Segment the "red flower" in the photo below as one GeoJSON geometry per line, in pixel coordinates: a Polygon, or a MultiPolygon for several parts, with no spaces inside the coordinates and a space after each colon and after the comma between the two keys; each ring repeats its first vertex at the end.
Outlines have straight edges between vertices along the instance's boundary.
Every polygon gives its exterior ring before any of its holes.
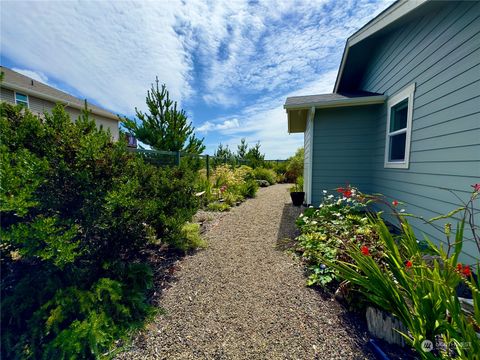
{"type": "Polygon", "coordinates": [[[413,264],[412,263],[409,259],[405,264],[406,268],[411,268],[413,264]]]}
{"type": "Polygon", "coordinates": [[[350,187],[347,183],[347,186],[345,188],[341,187],[337,188],[337,192],[342,194],[344,196],[348,198],[350,198],[352,196],[352,192],[350,187]]]}
{"type": "Polygon", "coordinates": [[[395,201],[392,201],[392,205],[395,207],[398,206],[399,202],[397,200],[393,200],[395,201]]]}
{"type": "Polygon", "coordinates": [[[361,248],[361,253],[364,255],[368,256],[370,255],[369,248],[367,246],[363,245],[361,248]]]}
{"type": "Polygon", "coordinates": [[[474,189],[475,192],[480,192],[480,183],[475,183],[477,184],[471,185],[474,189]]]}
{"type": "Polygon", "coordinates": [[[464,267],[461,263],[458,263],[456,267],[458,272],[459,272],[463,275],[467,277],[471,276],[472,273],[469,265],[465,265],[464,267]]]}
{"type": "Polygon", "coordinates": [[[463,267],[462,274],[467,277],[471,276],[472,272],[471,274],[471,270],[469,266],[469,265],[465,265],[467,266],[463,267]]]}

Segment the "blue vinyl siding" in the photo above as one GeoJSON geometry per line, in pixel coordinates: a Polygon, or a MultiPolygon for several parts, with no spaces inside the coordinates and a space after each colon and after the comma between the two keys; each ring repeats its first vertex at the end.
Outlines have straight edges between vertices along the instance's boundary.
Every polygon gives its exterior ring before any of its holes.
{"type": "MultiPolygon", "coordinates": [[[[427,16],[383,37],[376,50],[360,84],[362,90],[381,93],[391,96],[409,84],[416,83],[412,129],[410,164],[409,169],[396,169],[384,168],[384,158],[386,123],[386,106],[380,111],[376,120],[375,143],[372,160],[372,190],[386,194],[391,199],[397,199],[404,202],[407,211],[429,218],[446,213],[458,206],[459,202],[454,195],[437,187],[452,189],[463,199],[467,199],[473,183],[480,182],[480,2],[464,2],[444,6],[433,16],[427,16]]],[[[441,231],[412,218],[411,222],[419,236],[423,233],[441,242],[444,238],[441,231]]],[[[470,234],[467,230],[466,237],[464,261],[473,262],[480,257],[470,234]]]]}
{"type": "MultiPolygon", "coordinates": [[[[322,196],[322,189],[332,189],[348,182],[359,187],[362,191],[383,193],[391,200],[395,199],[403,202],[407,211],[428,219],[448,212],[459,206],[460,202],[454,195],[445,189],[451,189],[465,201],[469,196],[472,184],[480,182],[480,2],[437,2],[429,13],[417,17],[396,27],[375,39],[375,46],[369,56],[357,89],[386,95],[391,97],[412,83],[416,84],[414,99],[409,169],[384,168],[384,163],[387,111],[387,105],[317,110],[315,118],[313,152],[313,203],[318,205],[322,196]]],[[[417,219],[410,219],[420,239],[424,234],[437,241],[443,242],[443,222],[438,229],[417,219]]],[[[471,232],[467,231],[462,262],[474,263],[480,256],[472,238],[471,232]]],[[[476,222],[480,222],[477,213],[476,222]]]]}
{"type": "Polygon", "coordinates": [[[371,135],[374,130],[374,122],[376,118],[377,105],[367,107],[353,107],[341,109],[317,109],[315,116],[314,131],[313,162],[312,203],[318,205],[322,197],[322,190],[331,190],[349,183],[359,187],[362,191],[367,192],[371,190],[371,153],[376,145],[371,139],[371,135]]]}

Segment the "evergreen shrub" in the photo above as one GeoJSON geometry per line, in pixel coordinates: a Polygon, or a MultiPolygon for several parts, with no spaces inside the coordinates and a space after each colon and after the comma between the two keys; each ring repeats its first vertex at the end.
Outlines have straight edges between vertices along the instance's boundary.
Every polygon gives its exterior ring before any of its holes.
{"type": "Polygon", "coordinates": [[[60,104],[41,118],[20,107],[2,103],[0,107],[0,185],[0,211],[2,236],[1,281],[1,358],[35,359],[96,358],[110,349],[113,341],[140,324],[152,312],[147,300],[152,284],[152,269],[138,256],[142,249],[160,243],[184,248],[185,231],[183,225],[190,220],[197,207],[192,184],[194,176],[191,171],[181,167],[161,168],[145,163],[141,158],[127,151],[124,141],[113,142],[109,133],[97,127],[86,110],[74,123],[60,104]]]}

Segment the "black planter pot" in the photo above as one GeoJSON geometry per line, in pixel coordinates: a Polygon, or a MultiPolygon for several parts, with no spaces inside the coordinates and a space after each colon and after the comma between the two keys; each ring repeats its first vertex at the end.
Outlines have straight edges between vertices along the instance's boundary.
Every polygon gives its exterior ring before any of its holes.
{"type": "Polygon", "coordinates": [[[293,205],[296,206],[300,206],[304,203],[305,193],[306,192],[290,192],[291,197],[293,205]]]}

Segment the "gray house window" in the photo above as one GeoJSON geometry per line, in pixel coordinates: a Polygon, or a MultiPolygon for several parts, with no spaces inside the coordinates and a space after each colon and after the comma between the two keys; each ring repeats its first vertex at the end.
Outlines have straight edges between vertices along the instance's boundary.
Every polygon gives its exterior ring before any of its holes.
{"type": "Polygon", "coordinates": [[[413,110],[413,98],[416,84],[412,84],[389,99],[388,104],[387,126],[385,148],[385,168],[409,168],[410,143],[412,122],[413,110]]]}
{"type": "Polygon", "coordinates": [[[15,92],[15,102],[17,105],[19,104],[28,108],[29,106],[28,95],[23,94],[21,93],[15,92]]]}

